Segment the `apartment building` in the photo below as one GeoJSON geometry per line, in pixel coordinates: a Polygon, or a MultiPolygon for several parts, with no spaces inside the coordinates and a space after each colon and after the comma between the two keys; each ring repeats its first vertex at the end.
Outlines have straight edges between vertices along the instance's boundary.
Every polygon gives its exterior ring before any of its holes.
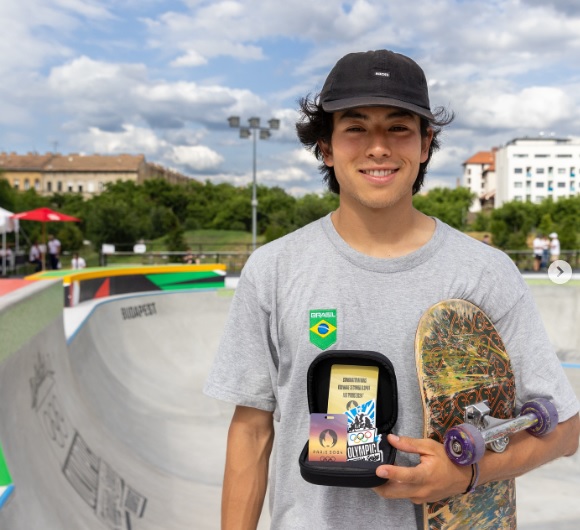
{"type": "Polygon", "coordinates": [[[580,139],[546,137],[541,136],[532,138],[527,137],[513,139],[505,145],[488,152],[480,152],[464,162],[462,185],[472,190],[477,196],[469,210],[475,213],[487,207],[500,207],[505,203],[513,200],[539,203],[551,196],[555,201],[561,198],[572,197],[579,194],[578,173],[580,166],[580,139]]]}
{"type": "Polygon", "coordinates": [[[475,198],[471,205],[470,212],[478,212],[482,210],[494,207],[495,190],[496,186],[495,155],[496,148],[491,151],[480,151],[471,157],[463,163],[463,173],[462,186],[469,188],[471,192],[475,194],[475,198]]]}
{"type": "Polygon", "coordinates": [[[132,181],[139,184],[148,179],[157,178],[164,179],[173,184],[185,183],[191,180],[189,177],[159,165],[147,162],[144,155],[130,155],[126,154],[112,155],[53,154],[49,153],[43,155],[31,153],[24,155],[13,153],[0,153],[0,173],[15,189],[26,190],[33,188],[41,195],[49,195],[55,193],[79,193],[88,198],[102,192],[108,183],[119,181],[132,181]]]}
{"type": "Polygon", "coordinates": [[[44,155],[29,153],[25,155],[18,155],[15,153],[6,153],[2,152],[0,155],[0,173],[3,178],[7,179],[12,187],[16,189],[25,190],[33,188],[41,194],[43,178],[43,169],[53,156],[52,154],[44,154],[44,155]]]}
{"type": "Polygon", "coordinates": [[[536,138],[518,138],[511,141],[497,151],[496,156],[496,168],[498,179],[496,197],[496,207],[500,207],[505,202],[514,200],[538,203],[551,196],[555,201],[561,198],[573,197],[579,193],[579,187],[577,183],[580,166],[580,140],[567,138],[538,137],[536,138]]]}

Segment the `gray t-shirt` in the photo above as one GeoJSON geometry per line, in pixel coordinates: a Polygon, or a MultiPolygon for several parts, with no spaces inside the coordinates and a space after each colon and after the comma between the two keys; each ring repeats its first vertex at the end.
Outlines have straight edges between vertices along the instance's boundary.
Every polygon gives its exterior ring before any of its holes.
{"type": "MultiPolygon", "coordinates": [[[[452,298],[465,299],[480,307],[492,320],[505,343],[516,377],[517,407],[532,397],[543,396],[554,401],[562,422],[578,412],[578,402],[549,341],[531,295],[518,270],[506,254],[465,235],[437,220],[436,231],[429,242],[412,254],[392,259],[378,259],[361,254],[350,247],[335,230],[330,215],[259,249],[251,255],[239,281],[224,334],[205,388],[206,395],[237,404],[274,412],[276,435],[270,470],[270,507],[273,529],[292,530],[323,528],[408,528],[418,524],[419,512],[409,500],[384,500],[371,490],[317,486],[303,480],[299,472],[298,457],[308,438],[309,414],[307,402],[306,373],[311,362],[322,350],[311,341],[310,311],[333,309],[336,313],[336,340],[329,349],[378,351],[387,356],[394,365],[399,388],[399,411],[394,433],[422,438],[423,414],[415,363],[414,342],[418,322],[422,314],[435,303],[452,298]]],[[[416,463],[414,456],[398,453],[397,464],[408,465],[416,463]]]]}

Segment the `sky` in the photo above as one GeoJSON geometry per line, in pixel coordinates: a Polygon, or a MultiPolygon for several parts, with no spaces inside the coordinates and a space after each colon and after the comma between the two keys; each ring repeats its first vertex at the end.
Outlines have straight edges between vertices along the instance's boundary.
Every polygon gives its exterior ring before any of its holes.
{"type": "Polygon", "coordinates": [[[476,152],[498,147],[517,137],[547,135],[563,138],[580,136],[580,2],[576,0],[414,0],[410,2],[379,0],[294,0],[282,3],[269,0],[1,0],[0,5],[0,151],[23,153],[33,152],[145,154],[147,160],[169,167],[202,181],[229,182],[237,186],[251,184],[253,173],[253,140],[239,138],[239,131],[228,126],[227,118],[236,115],[244,125],[251,116],[260,117],[263,126],[273,117],[281,120],[280,128],[267,140],[257,140],[257,181],[268,186],[279,186],[295,196],[324,191],[316,159],[296,140],[297,101],[308,94],[317,95],[334,63],[347,53],[385,48],[408,55],[421,65],[429,81],[431,108],[443,106],[455,113],[455,121],[442,132],[442,149],[433,157],[426,180],[427,188],[455,186],[462,173],[462,163],[476,152]]]}

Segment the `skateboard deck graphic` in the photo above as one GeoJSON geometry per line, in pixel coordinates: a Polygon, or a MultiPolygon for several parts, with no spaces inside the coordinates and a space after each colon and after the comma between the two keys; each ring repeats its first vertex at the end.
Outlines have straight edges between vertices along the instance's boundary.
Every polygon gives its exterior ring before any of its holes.
{"type": "MultiPolygon", "coordinates": [[[[464,422],[464,408],[468,406],[488,399],[492,415],[501,419],[513,418],[515,403],[515,383],[510,361],[502,340],[489,319],[479,308],[467,301],[454,299],[441,302],[431,307],[420,319],[415,340],[416,364],[424,408],[424,436],[442,443],[448,429],[464,422]]],[[[478,486],[472,494],[459,495],[440,501],[424,505],[424,518],[425,528],[434,529],[467,528],[516,528],[515,480],[505,480],[478,486]]]]}

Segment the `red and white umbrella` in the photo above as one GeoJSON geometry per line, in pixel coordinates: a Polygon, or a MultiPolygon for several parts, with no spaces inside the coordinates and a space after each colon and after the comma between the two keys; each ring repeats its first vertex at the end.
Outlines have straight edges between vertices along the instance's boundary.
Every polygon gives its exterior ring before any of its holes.
{"type": "Polygon", "coordinates": [[[15,219],[35,221],[46,223],[47,222],[80,222],[81,220],[75,217],[67,215],[63,213],[52,210],[46,207],[44,207],[35,209],[14,214],[11,217],[15,219]]]}
{"type": "MultiPolygon", "coordinates": [[[[39,208],[14,214],[10,218],[21,220],[43,222],[43,243],[46,248],[46,222],[80,222],[81,219],[59,212],[58,212],[46,207],[39,208]]],[[[43,258],[43,269],[45,265],[44,262],[44,255],[43,258]]]]}

